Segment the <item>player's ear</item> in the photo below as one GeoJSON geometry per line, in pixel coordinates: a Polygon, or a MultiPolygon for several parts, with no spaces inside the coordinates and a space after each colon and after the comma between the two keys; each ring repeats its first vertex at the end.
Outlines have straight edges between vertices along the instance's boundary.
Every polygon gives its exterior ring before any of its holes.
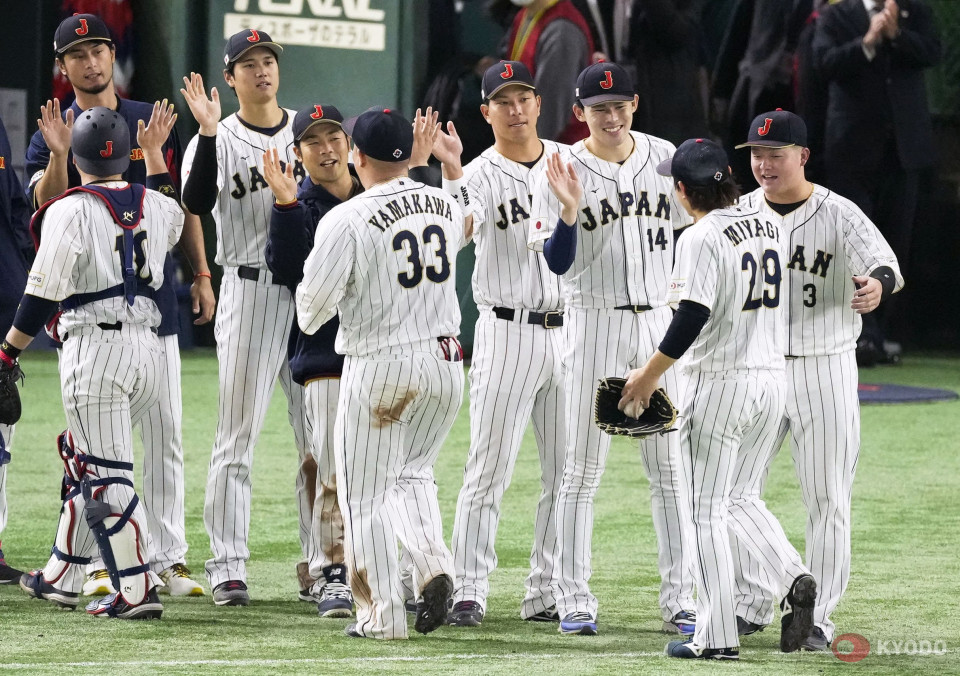
{"type": "Polygon", "coordinates": [[[55,63],[61,75],[65,77],[66,75],[66,70],[65,65],[63,61],[60,57],[55,57],[55,63]]]}
{"type": "Polygon", "coordinates": [[[489,113],[490,109],[488,103],[481,103],[480,110],[481,114],[487,123],[491,124],[489,117],[489,113]]]}
{"type": "Polygon", "coordinates": [[[635,93],[632,103],[632,108],[631,112],[635,113],[638,109],[639,101],[639,96],[635,93]]]}
{"type": "Polygon", "coordinates": [[[295,143],[293,147],[294,154],[298,161],[299,159],[302,163],[303,159],[299,143],[295,143]]]}
{"type": "Polygon", "coordinates": [[[574,103],[572,107],[574,115],[578,121],[582,122],[586,122],[586,119],[584,109],[580,106],[579,101],[574,103]]]}
{"type": "Polygon", "coordinates": [[[810,152],[809,148],[801,148],[800,161],[801,166],[804,166],[808,161],[810,156],[810,152]]]}

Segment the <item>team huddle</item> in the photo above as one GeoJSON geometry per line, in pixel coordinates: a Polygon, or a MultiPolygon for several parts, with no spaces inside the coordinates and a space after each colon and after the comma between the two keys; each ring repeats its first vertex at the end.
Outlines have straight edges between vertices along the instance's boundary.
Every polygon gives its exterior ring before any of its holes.
{"type": "MultiPolygon", "coordinates": [[[[193,307],[199,324],[215,318],[220,389],[216,437],[209,467],[204,513],[212,554],[204,570],[217,606],[247,606],[252,457],[275,383],[283,388],[300,460],[296,486],[302,559],[297,566],[300,600],[316,603],[320,617],[354,618],[344,631],[353,638],[406,639],[410,611],[417,631],[480,626],[487,611],[500,511],[528,422],[532,422],[541,466],[540,495],[520,617],[575,636],[599,633],[599,601],[591,592],[594,501],[609,454],[611,438],[593,422],[597,382],[609,376],[626,377],[619,408],[636,418],[661,386],[680,411],[679,433],[655,434],[638,442],[657,540],[662,629],[682,636],[665,647],[676,658],[738,660],[740,637],[764,630],[780,605],[781,651],[827,650],[835,635],[831,619],[850,577],[851,491],[860,442],[855,349],[861,318],[904,284],[894,254],[878,230],[852,202],[804,179],[807,128],[792,112],[774,110],[753,120],[745,144],[759,189],[741,197],[724,150],[706,138],[679,145],[629,129],[639,101],[628,73],[613,62],[590,65],[577,78],[573,113],[590,135],[571,146],[537,138],[540,99],[527,67],[515,60],[493,64],[483,76],[481,112],[494,131],[495,144],[463,167],[457,130],[428,110],[410,122],[393,109],[373,108],[347,120],[329,101],[294,112],[277,104],[281,47],[262,31],[243,30],[226,41],[224,79],[237,95],[240,111],[221,120],[219,93],[192,73],[181,91],[200,128],[181,157],[172,106],[120,100],[112,86],[113,43],[102,20],[82,13],[64,20],[54,38],[57,64],[74,86],[77,100],[67,111],[48,101],[28,152],[36,256],[15,318],[0,349],[0,381],[18,374],[17,358],[43,326],[57,342],[67,428],[57,441],[65,468],[60,521],[50,559],[43,569],[5,577],[31,596],[74,610],[82,595],[103,596],[86,606],[88,614],[125,619],[160,618],[160,594],[205,595],[185,564],[180,376],[169,250],[178,243],[194,272],[193,307]],[[456,281],[457,252],[472,241],[477,249],[472,285],[479,312],[468,378],[471,439],[449,547],[444,541],[433,467],[462,404],[465,382],[456,281]],[[761,497],[771,463],[788,433],[807,512],[806,555],[795,550],[761,497]],[[198,215],[213,216],[223,277],[216,312],[198,215]],[[145,445],[143,494],[134,491],[132,434],[138,425],[145,445]],[[432,187],[426,165],[431,155],[441,163],[442,185],[432,187]]],[[[12,441],[14,419],[0,427],[6,449],[12,441]]]]}

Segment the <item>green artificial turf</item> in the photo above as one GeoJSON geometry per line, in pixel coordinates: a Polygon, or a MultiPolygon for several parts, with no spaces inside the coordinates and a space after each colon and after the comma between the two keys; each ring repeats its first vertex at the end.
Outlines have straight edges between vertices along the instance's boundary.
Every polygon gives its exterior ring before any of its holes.
{"type": "MultiPolygon", "coordinates": [[[[253,603],[247,608],[215,608],[210,599],[165,599],[164,618],[154,622],[122,622],[55,610],[50,604],[26,598],[16,587],[0,587],[0,673],[61,674],[65,673],[184,674],[232,673],[589,674],[670,673],[818,674],[823,673],[960,673],[960,413],[960,402],[864,407],[863,441],[854,496],[853,572],[850,587],[834,618],[840,633],[857,633],[869,639],[874,651],[857,664],[843,663],[832,654],[780,654],[777,625],[744,640],[740,664],[692,664],[660,656],[670,636],[660,633],[655,540],[650,519],[647,484],[634,447],[617,438],[597,497],[592,588],[600,601],[599,637],[563,637],[553,625],[523,623],[518,615],[532,534],[538,468],[532,434],[528,433],[504,505],[497,545],[499,560],[483,625],[476,629],[443,628],[425,637],[412,632],[410,641],[390,643],[345,638],[345,620],[318,619],[313,605],[297,601],[295,563],[300,557],[293,492],[296,456],[279,389],[274,397],[254,465],[249,582],[253,603]],[[902,654],[906,652],[945,647],[946,654],[902,654]]],[[[42,566],[52,545],[59,506],[60,465],[53,440],[64,425],[54,355],[25,355],[24,419],[18,425],[8,477],[9,525],[1,536],[9,564],[25,568],[42,566]]],[[[217,369],[213,352],[197,350],[183,357],[188,561],[199,580],[209,551],[202,515],[206,470],[216,425],[217,369]]],[[[960,358],[910,356],[901,367],[876,369],[863,373],[863,380],[960,389],[960,358]]],[[[784,448],[772,470],[766,501],[802,552],[804,515],[790,457],[784,448]]],[[[439,496],[448,538],[469,440],[468,414],[465,405],[437,463],[439,496]]]]}

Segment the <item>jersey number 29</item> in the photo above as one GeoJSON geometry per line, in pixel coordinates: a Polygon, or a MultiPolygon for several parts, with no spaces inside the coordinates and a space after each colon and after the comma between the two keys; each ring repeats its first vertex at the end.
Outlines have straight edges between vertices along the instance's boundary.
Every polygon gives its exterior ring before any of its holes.
{"type": "Polygon", "coordinates": [[[763,254],[759,265],[751,252],[744,252],[742,259],[742,270],[748,272],[749,278],[749,290],[743,306],[743,311],[755,310],[761,307],[776,308],[779,304],[779,294],[782,277],[779,256],[775,250],[767,249],[763,254]],[[759,293],[759,297],[754,297],[754,293],[759,293]]]}

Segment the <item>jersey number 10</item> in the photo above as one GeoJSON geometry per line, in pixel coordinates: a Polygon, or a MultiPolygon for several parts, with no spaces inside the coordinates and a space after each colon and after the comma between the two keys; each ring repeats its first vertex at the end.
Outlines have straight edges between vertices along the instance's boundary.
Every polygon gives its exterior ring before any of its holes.
{"type": "Polygon", "coordinates": [[[746,311],[756,310],[761,307],[776,308],[779,304],[779,294],[782,277],[779,256],[775,250],[767,249],[763,254],[759,265],[751,252],[744,252],[742,259],[742,270],[748,272],[749,278],[749,290],[742,309],[746,311]],[[754,297],[754,293],[760,293],[759,297],[754,297]]]}

